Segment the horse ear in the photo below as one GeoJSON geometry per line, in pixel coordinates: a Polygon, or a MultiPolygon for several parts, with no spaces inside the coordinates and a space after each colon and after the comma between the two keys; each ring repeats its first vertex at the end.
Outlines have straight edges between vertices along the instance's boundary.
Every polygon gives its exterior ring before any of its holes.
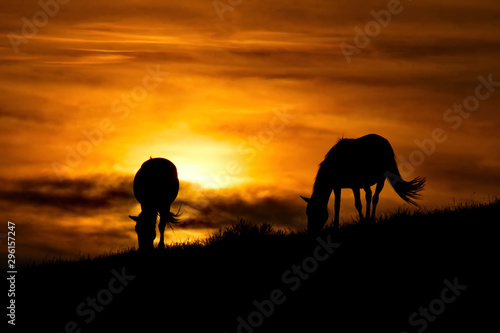
{"type": "Polygon", "coordinates": [[[305,202],[309,203],[310,202],[310,198],[304,197],[305,196],[300,196],[305,202]]]}
{"type": "Polygon", "coordinates": [[[129,219],[130,218],[135,221],[138,222],[139,217],[137,216],[133,216],[129,215],[129,219]]]}

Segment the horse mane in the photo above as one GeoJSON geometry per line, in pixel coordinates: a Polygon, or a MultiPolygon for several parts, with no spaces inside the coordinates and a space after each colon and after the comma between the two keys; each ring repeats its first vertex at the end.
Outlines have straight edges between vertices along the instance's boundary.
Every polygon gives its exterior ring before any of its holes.
{"type": "Polygon", "coordinates": [[[329,183],[329,177],[331,177],[331,169],[334,165],[331,164],[334,160],[339,151],[344,149],[346,144],[352,141],[353,139],[346,138],[342,137],[338,139],[336,144],[329,150],[325,156],[324,160],[319,164],[319,169],[314,182],[313,191],[321,188],[325,183],[329,183]]]}
{"type": "Polygon", "coordinates": [[[324,159],[319,165],[320,169],[323,166],[327,165],[339,150],[343,148],[344,144],[345,143],[351,140],[343,137],[341,138],[339,138],[337,142],[327,153],[324,159]]]}

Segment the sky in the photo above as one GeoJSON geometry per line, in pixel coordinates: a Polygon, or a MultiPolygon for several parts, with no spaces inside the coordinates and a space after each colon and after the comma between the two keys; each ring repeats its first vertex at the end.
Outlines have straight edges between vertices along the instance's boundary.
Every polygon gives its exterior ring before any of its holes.
{"type": "MultiPolygon", "coordinates": [[[[165,234],[167,243],[203,238],[218,228],[243,219],[255,223],[269,222],[283,229],[299,230],[306,228],[305,204],[299,196],[309,196],[320,161],[339,138],[356,138],[373,132],[390,140],[404,178],[427,177],[427,183],[421,205],[426,210],[469,200],[484,202],[500,194],[500,62],[500,3],[492,0],[415,1],[315,0],[174,1],[160,0],[131,1],[5,0],[0,6],[0,136],[2,155],[0,162],[0,215],[4,225],[1,235],[7,233],[7,220],[16,223],[16,250],[20,261],[96,255],[133,247],[137,244],[133,221],[127,217],[141,212],[132,192],[133,176],[148,157],[166,157],[177,166],[181,187],[171,211],[182,210],[182,223],[165,234]]],[[[378,206],[378,215],[408,207],[387,184],[378,206]]],[[[341,222],[348,223],[355,215],[352,195],[348,189],[342,191],[341,222]]]]}

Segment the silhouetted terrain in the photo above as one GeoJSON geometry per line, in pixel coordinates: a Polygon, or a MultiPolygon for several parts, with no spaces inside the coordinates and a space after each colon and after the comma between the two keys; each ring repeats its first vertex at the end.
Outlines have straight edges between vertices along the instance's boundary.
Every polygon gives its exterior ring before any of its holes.
{"type": "Polygon", "coordinates": [[[500,215],[500,201],[485,205],[470,204],[442,210],[415,214],[402,211],[388,216],[371,225],[356,223],[334,230],[326,228],[320,237],[321,241],[308,237],[305,232],[286,233],[274,230],[271,225],[252,225],[241,221],[229,228],[222,229],[208,240],[188,245],[169,246],[162,252],[156,251],[149,257],[140,256],[135,250],[110,256],[73,262],[54,262],[20,269],[17,278],[17,328],[27,328],[41,332],[143,332],[415,332],[475,332],[480,332],[497,315],[490,298],[496,286],[493,275],[498,262],[498,243],[494,231],[500,215]],[[428,312],[429,320],[419,313],[419,308],[430,306],[437,315],[428,312]],[[407,320],[415,311],[414,326],[407,320]],[[449,284],[455,284],[454,291],[450,290],[449,284]],[[271,306],[271,299],[278,303],[271,306]]]}

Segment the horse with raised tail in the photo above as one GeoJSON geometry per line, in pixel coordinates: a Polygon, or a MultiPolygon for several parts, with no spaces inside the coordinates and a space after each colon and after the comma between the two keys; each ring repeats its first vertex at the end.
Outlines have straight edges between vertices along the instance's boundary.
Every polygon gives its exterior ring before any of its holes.
{"type": "Polygon", "coordinates": [[[360,216],[361,220],[368,219],[374,220],[376,208],[379,200],[379,195],[383,188],[386,178],[399,196],[408,203],[418,206],[414,200],[420,198],[420,191],[424,188],[425,178],[417,177],[410,181],[404,181],[399,173],[394,152],[388,140],[376,134],[371,134],[355,139],[340,139],[330,150],[326,155],[324,161],[320,164],[314,185],[311,198],[302,197],[307,203],[306,213],[308,217],[308,231],[313,234],[319,233],[328,219],[328,212],[327,205],[333,189],[335,197],[335,208],[334,227],[339,227],[339,213],[342,187],[352,189],[355,200],[355,206],[360,216]],[[360,195],[360,189],[364,189],[366,202],[366,215],[363,217],[360,195]],[[371,188],[376,183],[376,187],[373,198],[371,188]]]}

